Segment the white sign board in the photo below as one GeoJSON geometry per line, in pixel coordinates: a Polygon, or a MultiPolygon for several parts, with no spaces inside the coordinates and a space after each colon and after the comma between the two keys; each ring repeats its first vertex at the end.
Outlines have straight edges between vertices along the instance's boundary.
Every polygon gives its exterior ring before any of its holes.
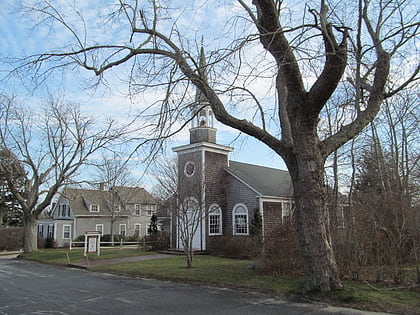
{"type": "Polygon", "coordinates": [[[97,237],[91,236],[89,236],[88,239],[88,253],[97,252],[97,237]]]}
{"type": "Polygon", "coordinates": [[[85,257],[88,253],[97,253],[98,257],[100,254],[100,236],[101,236],[100,232],[99,232],[93,231],[95,232],[86,232],[85,235],[84,254],[85,257]]]}

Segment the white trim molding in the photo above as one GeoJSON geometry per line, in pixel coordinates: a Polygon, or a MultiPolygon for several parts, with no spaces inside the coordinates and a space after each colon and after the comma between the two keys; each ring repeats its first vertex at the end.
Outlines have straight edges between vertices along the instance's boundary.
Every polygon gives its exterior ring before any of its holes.
{"type": "Polygon", "coordinates": [[[237,203],[234,207],[232,211],[232,229],[233,227],[232,234],[235,235],[249,235],[249,213],[248,209],[246,205],[242,203],[237,203]],[[245,216],[245,223],[243,222],[238,222],[237,224],[236,216],[245,216]],[[237,228],[236,224],[239,228],[244,229],[244,227],[246,228],[246,232],[237,232],[237,228]],[[236,213],[242,207],[243,211],[236,213]],[[239,225],[243,225],[241,226],[239,226],[239,225]]]}
{"type": "Polygon", "coordinates": [[[210,236],[223,235],[222,226],[223,228],[222,219],[222,211],[221,207],[217,204],[213,203],[209,208],[208,213],[208,235],[210,236]],[[217,217],[218,232],[214,233],[211,232],[211,226],[214,225],[214,221],[212,225],[212,217],[213,216],[217,217]],[[213,213],[216,212],[218,213],[213,213]]]}

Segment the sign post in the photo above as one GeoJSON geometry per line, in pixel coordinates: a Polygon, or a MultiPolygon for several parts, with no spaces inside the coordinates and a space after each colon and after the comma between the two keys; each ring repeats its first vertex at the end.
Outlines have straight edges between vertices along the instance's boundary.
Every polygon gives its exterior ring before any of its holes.
{"type": "Polygon", "coordinates": [[[88,253],[95,253],[95,251],[99,257],[100,253],[100,241],[101,233],[96,231],[89,231],[85,233],[84,250],[84,256],[87,256],[88,253]]]}

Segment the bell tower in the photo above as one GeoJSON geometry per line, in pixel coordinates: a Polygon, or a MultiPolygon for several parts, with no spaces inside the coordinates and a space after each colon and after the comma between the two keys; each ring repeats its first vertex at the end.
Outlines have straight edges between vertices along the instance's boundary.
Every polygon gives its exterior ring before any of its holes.
{"type": "MultiPolygon", "coordinates": [[[[197,88],[196,93],[195,100],[190,106],[191,111],[193,119],[192,118],[190,133],[190,143],[199,143],[201,142],[216,143],[216,130],[214,127],[214,114],[210,106],[209,102],[204,94],[197,88]]],[[[204,53],[204,49],[205,48],[201,47],[199,64],[199,68],[198,70],[201,75],[203,79],[207,81],[207,77],[206,64],[204,53]]]]}
{"type": "MultiPolygon", "coordinates": [[[[192,245],[193,249],[205,250],[213,236],[209,235],[207,218],[207,214],[211,205],[218,205],[223,212],[225,202],[224,181],[224,168],[228,166],[229,162],[229,153],[233,151],[233,148],[216,143],[216,130],[214,127],[214,114],[211,108],[210,103],[204,94],[197,88],[194,101],[190,106],[192,118],[190,132],[190,143],[173,148],[173,151],[177,153],[178,161],[178,195],[181,200],[195,200],[200,206],[200,210],[202,217],[192,239],[192,245]]],[[[200,57],[198,73],[203,80],[207,80],[206,69],[206,65],[203,46],[200,52],[200,57]]],[[[183,247],[180,237],[182,233],[180,226],[175,226],[174,247],[179,248],[183,247]]]]}

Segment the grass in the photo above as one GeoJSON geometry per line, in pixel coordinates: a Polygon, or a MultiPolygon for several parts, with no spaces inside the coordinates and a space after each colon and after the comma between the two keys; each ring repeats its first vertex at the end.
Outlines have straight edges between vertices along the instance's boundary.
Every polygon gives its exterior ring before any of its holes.
{"type": "Polygon", "coordinates": [[[344,289],[328,293],[313,293],[312,298],[316,299],[320,299],[334,304],[357,308],[368,309],[385,312],[405,314],[420,314],[420,288],[402,289],[393,289],[379,284],[375,284],[375,289],[365,283],[361,282],[352,282],[348,281],[344,283],[344,289]]]}
{"type": "Polygon", "coordinates": [[[190,269],[185,268],[186,264],[184,256],[176,256],[165,259],[161,259],[129,263],[124,263],[94,267],[92,270],[97,271],[134,275],[151,276],[166,279],[181,280],[189,282],[196,282],[224,286],[246,287],[250,288],[259,289],[264,291],[288,293],[298,293],[302,285],[302,280],[295,277],[278,277],[274,278],[252,269],[248,269],[247,266],[250,261],[246,260],[238,260],[202,255],[194,257],[194,268],[190,269]]]}
{"type": "MultiPolygon", "coordinates": [[[[19,255],[25,259],[32,260],[45,263],[54,264],[58,264],[63,265],[69,263],[67,262],[73,263],[85,260],[83,249],[78,248],[76,249],[72,249],[71,251],[67,249],[44,249],[33,252],[19,255]]],[[[122,250],[118,248],[107,248],[105,249],[101,249],[100,256],[92,253],[88,254],[89,260],[98,260],[118,258],[125,257],[129,257],[143,255],[153,254],[153,252],[148,252],[142,251],[135,249],[124,249],[122,250]]]]}
{"type": "MultiPolygon", "coordinates": [[[[144,276],[193,283],[199,283],[225,287],[244,288],[273,294],[279,296],[300,298],[303,286],[303,278],[294,276],[274,276],[263,273],[260,265],[256,261],[256,268],[251,270],[247,267],[250,260],[238,260],[202,255],[194,256],[194,268],[190,269],[185,268],[186,264],[185,256],[175,256],[167,258],[99,266],[90,268],[94,271],[114,273],[135,276],[144,276]]],[[[344,283],[345,289],[327,293],[313,292],[309,294],[309,298],[329,303],[334,305],[369,310],[405,314],[420,314],[420,288],[390,290],[386,287],[375,284],[376,289],[362,282],[349,281],[344,283]]],[[[37,252],[23,255],[25,258],[47,263],[62,264],[67,264],[67,252],[72,263],[84,259],[82,250],[77,249],[69,252],[65,250],[41,250],[37,252]]],[[[89,259],[103,259],[151,254],[154,252],[145,252],[134,249],[103,249],[100,256],[89,255],[89,259]]]]}

